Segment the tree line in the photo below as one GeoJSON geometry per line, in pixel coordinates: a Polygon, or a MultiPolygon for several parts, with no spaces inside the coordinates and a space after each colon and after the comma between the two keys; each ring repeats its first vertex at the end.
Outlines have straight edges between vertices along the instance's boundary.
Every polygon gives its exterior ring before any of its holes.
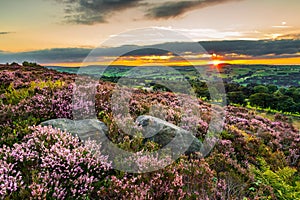
{"type": "MultiPolygon", "coordinates": [[[[226,94],[226,99],[228,104],[238,104],[244,106],[249,105],[257,107],[275,110],[283,112],[289,112],[293,113],[298,114],[300,113],[300,87],[291,86],[287,88],[283,87],[277,87],[276,85],[270,84],[266,85],[262,84],[258,84],[252,83],[245,86],[234,83],[224,83],[226,94]]],[[[210,96],[208,88],[205,82],[197,81],[192,81],[192,85],[198,97],[210,99],[210,96]]]]}

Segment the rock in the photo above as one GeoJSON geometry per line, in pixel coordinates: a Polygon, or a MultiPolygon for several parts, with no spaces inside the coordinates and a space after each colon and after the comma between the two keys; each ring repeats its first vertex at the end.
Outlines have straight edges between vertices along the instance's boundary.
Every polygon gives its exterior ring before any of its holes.
{"type": "Polygon", "coordinates": [[[104,123],[96,119],[73,120],[63,118],[59,119],[55,119],[46,121],[41,123],[42,126],[51,126],[55,128],[59,128],[61,130],[66,131],[70,133],[74,136],[78,136],[82,141],[86,141],[90,138],[91,140],[104,141],[107,139],[106,136],[108,129],[104,123]]]}
{"type": "Polygon", "coordinates": [[[153,141],[164,147],[170,143],[169,147],[178,152],[189,154],[196,152],[200,152],[202,144],[193,134],[177,126],[155,117],[151,116],[144,115],[138,117],[136,121],[143,129],[143,136],[145,137],[145,141],[153,141]],[[177,138],[174,140],[172,139],[177,138]]]}
{"type": "MultiPolygon", "coordinates": [[[[170,148],[174,154],[189,154],[201,151],[202,144],[193,134],[177,126],[155,117],[145,115],[137,117],[136,122],[143,127],[143,131],[144,141],[153,141],[157,143],[163,147],[170,148]]],[[[107,136],[108,130],[107,126],[102,122],[96,119],[73,120],[62,118],[60,119],[55,119],[46,121],[41,123],[42,126],[50,126],[64,130],[70,133],[74,136],[78,136],[83,142],[89,139],[94,140],[100,141],[105,147],[109,142],[107,136]]]]}

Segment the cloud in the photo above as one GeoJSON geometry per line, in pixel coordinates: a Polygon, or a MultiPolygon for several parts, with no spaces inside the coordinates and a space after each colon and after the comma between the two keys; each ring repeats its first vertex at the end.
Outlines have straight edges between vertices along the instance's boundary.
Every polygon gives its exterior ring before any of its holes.
{"type": "Polygon", "coordinates": [[[292,26],[288,26],[287,23],[288,22],[282,22],[281,25],[276,25],[272,26],[272,28],[276,28],[283,29],[292,28],[292,26]]]}
{"type": "Polygon", "coordinates": [[[161,56],[164,55],[168,55],[169,52],[165,50],[161,49],[153,48],[147,48],[149,47],[140,49],[136,50],[130,51],[127,53],[123,55],[126,56],[146,56],[157,55],[161,56]]]}
{"type": "MultiPolygon", "coordinates": [[[[215,53],[221,55],[232,57],[243,55],[243,57],[247,57],[266,58],[270,59],[275,58],[281,58],[300,57],[300,40],[270,40],[248,41],[240,41],[208,41],[198,42],[209,54],[215,53]]],[[[141,46],[131,45],[126,45],[118,47],[99,48],[94,50],[93,54],[97,60],[100,56],[107,57],[114,57],[118,55],[124,54],[124,56],[136,56],[159,55],[170,55],[166,49],[172,49],[172,53],[184,55],[189,51],[189,55],[197,55],[204,52],[198,44],[194,42],[171,42],[167,43],[141,46]]],[[[50,63],[80,63],[88,56],[93,49],[91,48],[59,48],[55,49],[51,49],[27,52],[13,53],[0,51],[0,63],[13,62],[19,62],[28,61],[41,63],[45,64],[50,63]]]]}
{"type": "Polygon", "coordinates": [[[58,48],[41,50],[25,52],[19,52],[15,53],[2,51],[0,49],[0,63],[4,63],[9,62],[9,63],[14,62],[22,63],[23,61],[27,61],[41,63],[79,63],[84,61],[93,50],[93,54],[89,59],[92,59],[93,55],[101,56],[106,57],[113,57],[117,55],[131,56],[154,55],[166,55],[168,52],[155,48],[156,49],[146,47],[139,50],[136,50],[138,46],[134,45],[124,45],[124,46],[108,48],[99,48],[95,49],[91,48],[58,48]]]}
{"type": "Polygon", "coordinates": [[[290,34],[282,35],[276,38],[278,40],[282,40],[283,39],[288,40],[286,39],[293,40],[300,40],[300,33],[292,33],[290,34]]]}
{"type": "Polygon", "coordinates": [[[188,10],[192,8],[197,5],[198,2],[192,1],[182,1],[180,2],[167,2],[155,7],[149,9],[148,12],[147,16],[151,18],[168,18],[178,16],[184,13],[188,10]]]}
{"type": "Polygon", "coordinates": [[[272,26],[272,28],[276,28],[283,29],[292,28],[292,26],[278,25],[274,26],[272,26]]]}
{"type": "Polygon", "coordinates": [[[276,56],[284,54],[295,54],[299,52],[300,52],[300,40],[274,40],[276,41],[270,40],[248,41],[240,41],[236,40],[238,41],[230,41],[208,42],[201,42],[200,44],[209,52],[213,52],[219,54],[224,54],[233,53],[252,56],[261,56],[274,54],[276,56]]]}
{"type": "Polygon", "coordinates": [[[243,0],[179,0],[169,1],[161,0],[163,1],[143,0],[54,0],[57,2],[63,4],[65,13],[65,17],[64,21],[68,23],[75,24],[80,24],[91,25],[99,23],[103,23],[107,22],[107,18],[113,14],[117,14],[122,11],[126,9],[133,8],[138,8],[144,10],[146,18],[157,19],[165,19],[178,16],[183,14],[191,10],[204,8],[207,7],[228,2],[241,1],[243,0]]]}
{"type": "Polygon", "coordinates": [[[57,0],[57,2],[63,3],[65,6],[65,20],[67,23],[80,24],[92,25],[98,23],[102,23],[106,22],[106,17],[115,12],[121,11],[133,7],[138,6],[141,0],[65,0],[61,1],[57,0]]]}
{"type": "Polygon", "coordinates": [[[244,32],[234,31],[219,30],[211,29],[199,29],[195,28],[191,29],[180,28],[164,27],[155,27],[153,28],[157,28],[170,31],[174,31],[179,33],[190,38],[201,40],[224,39],[222,38],[232,38],[232,39],[237,37],[240,38],[244,35],[244,32]]]}
{"type": "Polygon", "coordinates": [[[239,0],[189,0],[187,1],[176,1],[178,2],[171,1],[163,3],[154,7],[148,9],[147,12],[146,16],[150,18],[159,19],[166,19],[179,16],[191,10],[199,9],[224,3],[228,2],[241,1],[239,0]]]}
{"type": "Polygon", "coordinates": [[[5,35],[13,33],[14,32],[0,32],[0,35],[5,35]]]}
{"type": "Polygon", "coordinates": [[[42,63],[46,63],[67,62],[80,62],[90,53],[91,49],[79,48],[58,48],[54,49],[50,49],[34,51],[24,52],[13,53],[9,52],[0,51],[0,63],[13,62],[17,62],[21,63],[26,60],[27,61],[42,63]]]}

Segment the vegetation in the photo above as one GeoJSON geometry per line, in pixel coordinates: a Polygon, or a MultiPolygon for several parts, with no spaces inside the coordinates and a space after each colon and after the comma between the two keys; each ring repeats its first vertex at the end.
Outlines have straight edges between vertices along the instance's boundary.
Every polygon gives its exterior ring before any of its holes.
{"type": "MultiPolygon", "coordinates": [[[[228,103],[235,105],[258,107],[258,108],[272,110],[275,112],[288,113],[299,115],[300,111],[300,86],[299,84],[300,66],[284,66],[252,65],[247,66],[229,65],[222,65],[219,69],[220,75],[223,79],[228,103]]],[[[189,82],[198,97],[207,100],[211,98],[205,79],[212,73],[211,69],[203,66],[195,68],[187,66],[185,67],[173,67],[173,70],[164,70],[164,68],[147,67],[143,69],[143,73],[129,76],[130,85],[140,88],[144,88],[156,91],[171,91],[157,82],[161,81],[166,81],[171,85],[181,86],[180,82],[185,80],[189,82]]],[[[116,66],[110,66],[102,73],[101,80],[117,83],[120,78],[135,68],[134,67],[116,66]]],[[[79,69],[75,68],[49,67],[64,72],[77,73],[79,69]]],[[[91,74],[99,74],[99,67],[91,66],[84,72],[91,74]]],[[[212,84],[216,77],[212,77],[212,84]]],[[[178,88],[179,92],[182,89],[178,88]]],[[[217,85],[217,83],[211,85],[217,85]]]]}
{"type": "MultiPolygon", "coordinates": [[[[75,75],[58,72],[44,68],[35,68],[35,66],[20,66],[15,64],[11,66],[0,66],[1,99],[0,106],[0,199],[211,199],[215,200],[222,199],[299,199],[300,181],[300,132],[279,113],[273,121],[259,116],[254,112],[245,108],[229,105],[225,109],[223,130],[219,133],[219,140],[208,156],[203,159],[199,154],[183,155],[173,163],[163,169],[146,173],[135,174],[123,172],[113,169],[100,144],[93,141],[83,142],[70,134],[54,128],[38,126],[41,122],[49,119],[64,118],[72,119],[72,99],[75,75]]],[[[114,116],[112,111],[119,106],[110,104],[115,84],[108,82],[99,81],[97,89],[95,107],[98,119],[104,122],[109,127],[108,138],[123,150],[138,152],[144,151],[153,152],[161,147],[154,143],[143,144],[141,138],[128,135],[118,125],[117,120],[127,121],[120,116],[114,116]]],[[[135,119],[140,115],[149,113],[152,106],[160,105],[162,109],[156,115],[163,116],[166,121],[179,126],[183,119],[180,102],[175,94],[162,87],[156,87],[157,91],[147,91],[137,88],[128,100],[131,117],[135,119]]],[[[287,107],[299,103],[297,87],[284,88],[272,85],[255,85],[243,86],[233,83],[226,83],[229,102],[244,105],[248,103],[254,106],[270,106],[270,102],[264,102],[262,97],[269,98],[279,98],[276,107],[284,100],[289,103],[287,107]]],[[[220,107],[212,107],[208,102],[198,99],[195,106],[201,112],[201,116],[185,119],[197,123],[197,130],[193,134],[202,141],[208,133],[209,124],[215,111],[220,107]]],[[[147,156],[140,159],[131,159],[138,165],[141,172],[152,163],[160,165],[168,161],[168,157],[159,162],[157,156],[147,156]]],[[[207,95],[207,88],[203,82],[190,80],[200,98],[207,95]]],[[[77,107],[84,107],[86,102],[79,102],[77,107]]]]}

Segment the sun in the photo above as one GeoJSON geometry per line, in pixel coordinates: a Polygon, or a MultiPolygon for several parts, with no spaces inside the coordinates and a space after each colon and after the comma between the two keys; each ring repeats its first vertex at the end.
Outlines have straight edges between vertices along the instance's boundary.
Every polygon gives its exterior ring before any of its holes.
{"type": "Polygon", "coordinates": [[[223,63],[223,61],[215,59],[216,60],[212,60],[211,63],[212,65],[217,66],[218,66],[223,63]]]}
{"type": "Polygon", "coordinates": [[[211,55],[211,59],[213,60],[210,61],[210,65],[211,64],[217,67],[221,64],[223,63],[223,61],[219,59],[222,58],[221,56],[214,53],[211,55]]]}

